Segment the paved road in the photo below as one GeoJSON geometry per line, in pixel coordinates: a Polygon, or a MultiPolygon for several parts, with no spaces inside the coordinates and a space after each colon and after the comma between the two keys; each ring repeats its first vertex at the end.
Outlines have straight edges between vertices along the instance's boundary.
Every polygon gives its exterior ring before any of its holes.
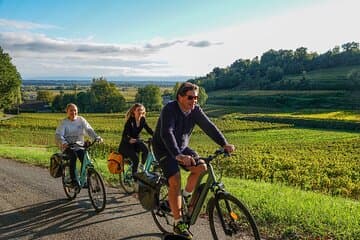
{"type": "MultiPolygon", "coordinates": [[[[63,191],[60,178],[54,179],[49,174],[48,169],[42,168],[5,159],[0,159],[0,240],[7,239],[105,239],[117,239],[121,240],[130,239],[163,239],[163,235],[159,231],[153,221],[150,213],[145,211],[134,197],[123,194],[118,188],[107,188],[107,202],[106,209],[99,214],[95,213],[88,197],[86,189],[82,191],[74,201],[68,201],[63,191]]],[[[194,239],[211,239],[207,222],[200,220],[192,230],[194,234],[194,239]]]]}

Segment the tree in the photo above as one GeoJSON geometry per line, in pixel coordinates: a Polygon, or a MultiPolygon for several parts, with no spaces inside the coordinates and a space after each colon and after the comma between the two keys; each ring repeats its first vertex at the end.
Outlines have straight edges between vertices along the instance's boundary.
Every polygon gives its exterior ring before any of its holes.
{"type": "Polygon", "coordinates": [[[283,72],[282,68],[278,67],[276,67],[272,66],[268,68],[266,74],[267,78],[272,82],[280,81],[283,77],[283,72]]]}
{"type": "Polygon", "coordinates": [[[94,103],[93,110],[95,112],[118,112],[123,110],[126,108],[126,104],[125,99],[119,91],[114,83],[109,83],[105,78],[101,77],[99,78],[93,78],[92,83],[90,90],[90,101],[94,103]]]}
{"type": "Polygon", "coordinates": [[[360,90],[360,70],[352,70],[348,73],[347,77],[351,82],[351,90],[360,90]]]}
{"type": "Polygon", "coordinates": [[[42,101],[47,103],[51,103],[52,102],[54,98],[53,94],[49,91],[39,90],[37,93],[37,99],[38,101],[42,101]]]}
{"type": "Polygon", "coordinates": [[[162,101],[161,92],[159,87],[154,85],[148,85],[146,86],[138,89],[138,91],[135,97],[135,101],[143,104],[147,110],[152,111],[156,110],[160,110],[162,106],[162,101]]]}
{"type": "Polygon", "coordinates": [[[21,98],[20,90],[21,82],[21,77],[15,66],[11,62],[11,58],[8,53],[4,53],[2,48],[0,46],[0,109],[10,108],[16,104],[20,104],[21,98]]]}

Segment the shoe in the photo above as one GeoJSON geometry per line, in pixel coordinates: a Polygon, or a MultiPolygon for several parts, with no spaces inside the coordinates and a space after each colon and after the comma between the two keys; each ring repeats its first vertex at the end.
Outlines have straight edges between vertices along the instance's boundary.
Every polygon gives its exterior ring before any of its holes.
{"type": "Polygon", "coordinates": [[[83,187],[81,188],[88,188],[88,184],[89,183],[85,182],[83,187]]]}
{"type": "Polygon", "coordinates": [[[175,225],[173,226],[173,230],[175,234],[180,235],[185,238],[188,239],[192,239],[192,235],[188,229],[190,227],[187,224],[181,221],[180,221],[175,225]]]}

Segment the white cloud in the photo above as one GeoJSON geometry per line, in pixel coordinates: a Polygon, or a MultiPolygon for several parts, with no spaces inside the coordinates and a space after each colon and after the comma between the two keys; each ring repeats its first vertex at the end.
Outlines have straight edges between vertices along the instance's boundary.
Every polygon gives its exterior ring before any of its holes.
{"type": "Polygon", "coordinates": [[[0,19],[0,27],[13,28],[23,30],[43,29],[59,28],[59,27],[52,25],[46,24],[42,24],[24,21],[19,21],[4,19],[0,19]]]}
{"type": "Polygon", "coordinates": [[[226,67],[239,58],[250,59],[261,54],[270,49],[295,49],[299,47],[306,47],[310,51],[322,53],[338,45],[351,41],[360,42],[360,32],[357,27],[360,20],[360,16],[357,12],[360,7],[360,2],[356,0],[346,0],[340,1],[332,0],[327,2],[315,3],[310,7],[302,8],[280,15],[213,30],[212,32],[200,33],[175,39],[167,39],[163,36],[138,44],[129,45],[119,44],[105,44],[93,42],[92,38],[84,39],[69,39],[51,38],[43,34],[36,34],[28,32],[0,32],[0,46],[9,52],[23,77],[27,78],[39,76],[112,76],[122,75],[141,76],[168,76],[172,75],[203,76],[209,72],[215,67],[226,67]]]}
{"type": "Polygon", "coordinates": [[[299,47],[306,47],[310,51],[315,51],[319,53],[323,53],[337,45],[352,41],[360,42],[360,32],[358,29],[360,18],[358,11],[360,8],[360,1],[354,0],[347,0],[343,1],[330,1],[320,4],[315,4],[311,7],[303,8],[281,15],[271,17],[257,21],[248,22],[238,25],[215,30],[212,32],[196,34],[196,35],[184,37],[184,39],[191,39],[195,41],[206,39],[211,42],[219,42],[223,44],[204,49],[193,49],[181,47],[165,49],[157,54],[156,60],[166,59],[173,70],[192,75],[204,75],[209,72],[215,67],[226,67],[239,58],[247,59],[251,59],[256,56],[261,57],[262,54],[270,49],[295,49],[299,47]]]}

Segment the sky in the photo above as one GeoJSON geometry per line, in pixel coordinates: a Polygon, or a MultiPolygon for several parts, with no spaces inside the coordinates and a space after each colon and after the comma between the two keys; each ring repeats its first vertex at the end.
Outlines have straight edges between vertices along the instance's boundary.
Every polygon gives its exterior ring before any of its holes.
{"type": "Polygon", "coordinates": [[[11,56],[13,63],[24,80],[29,79],[89,79],[102,76],[110,80],[119,80],[128,78],[185,79],[204,76],[216,67],[227,67],[238,59],[252,59],[271,49],[294,49],[305,46],[310,52],[322,53],[348,42],[360,42],[359,19],[360,0],[240,0],[179,0],[175,1],[157,0],[63,0],[59,1],[45,0],[0,0],[0,47],[11,56]]]}

